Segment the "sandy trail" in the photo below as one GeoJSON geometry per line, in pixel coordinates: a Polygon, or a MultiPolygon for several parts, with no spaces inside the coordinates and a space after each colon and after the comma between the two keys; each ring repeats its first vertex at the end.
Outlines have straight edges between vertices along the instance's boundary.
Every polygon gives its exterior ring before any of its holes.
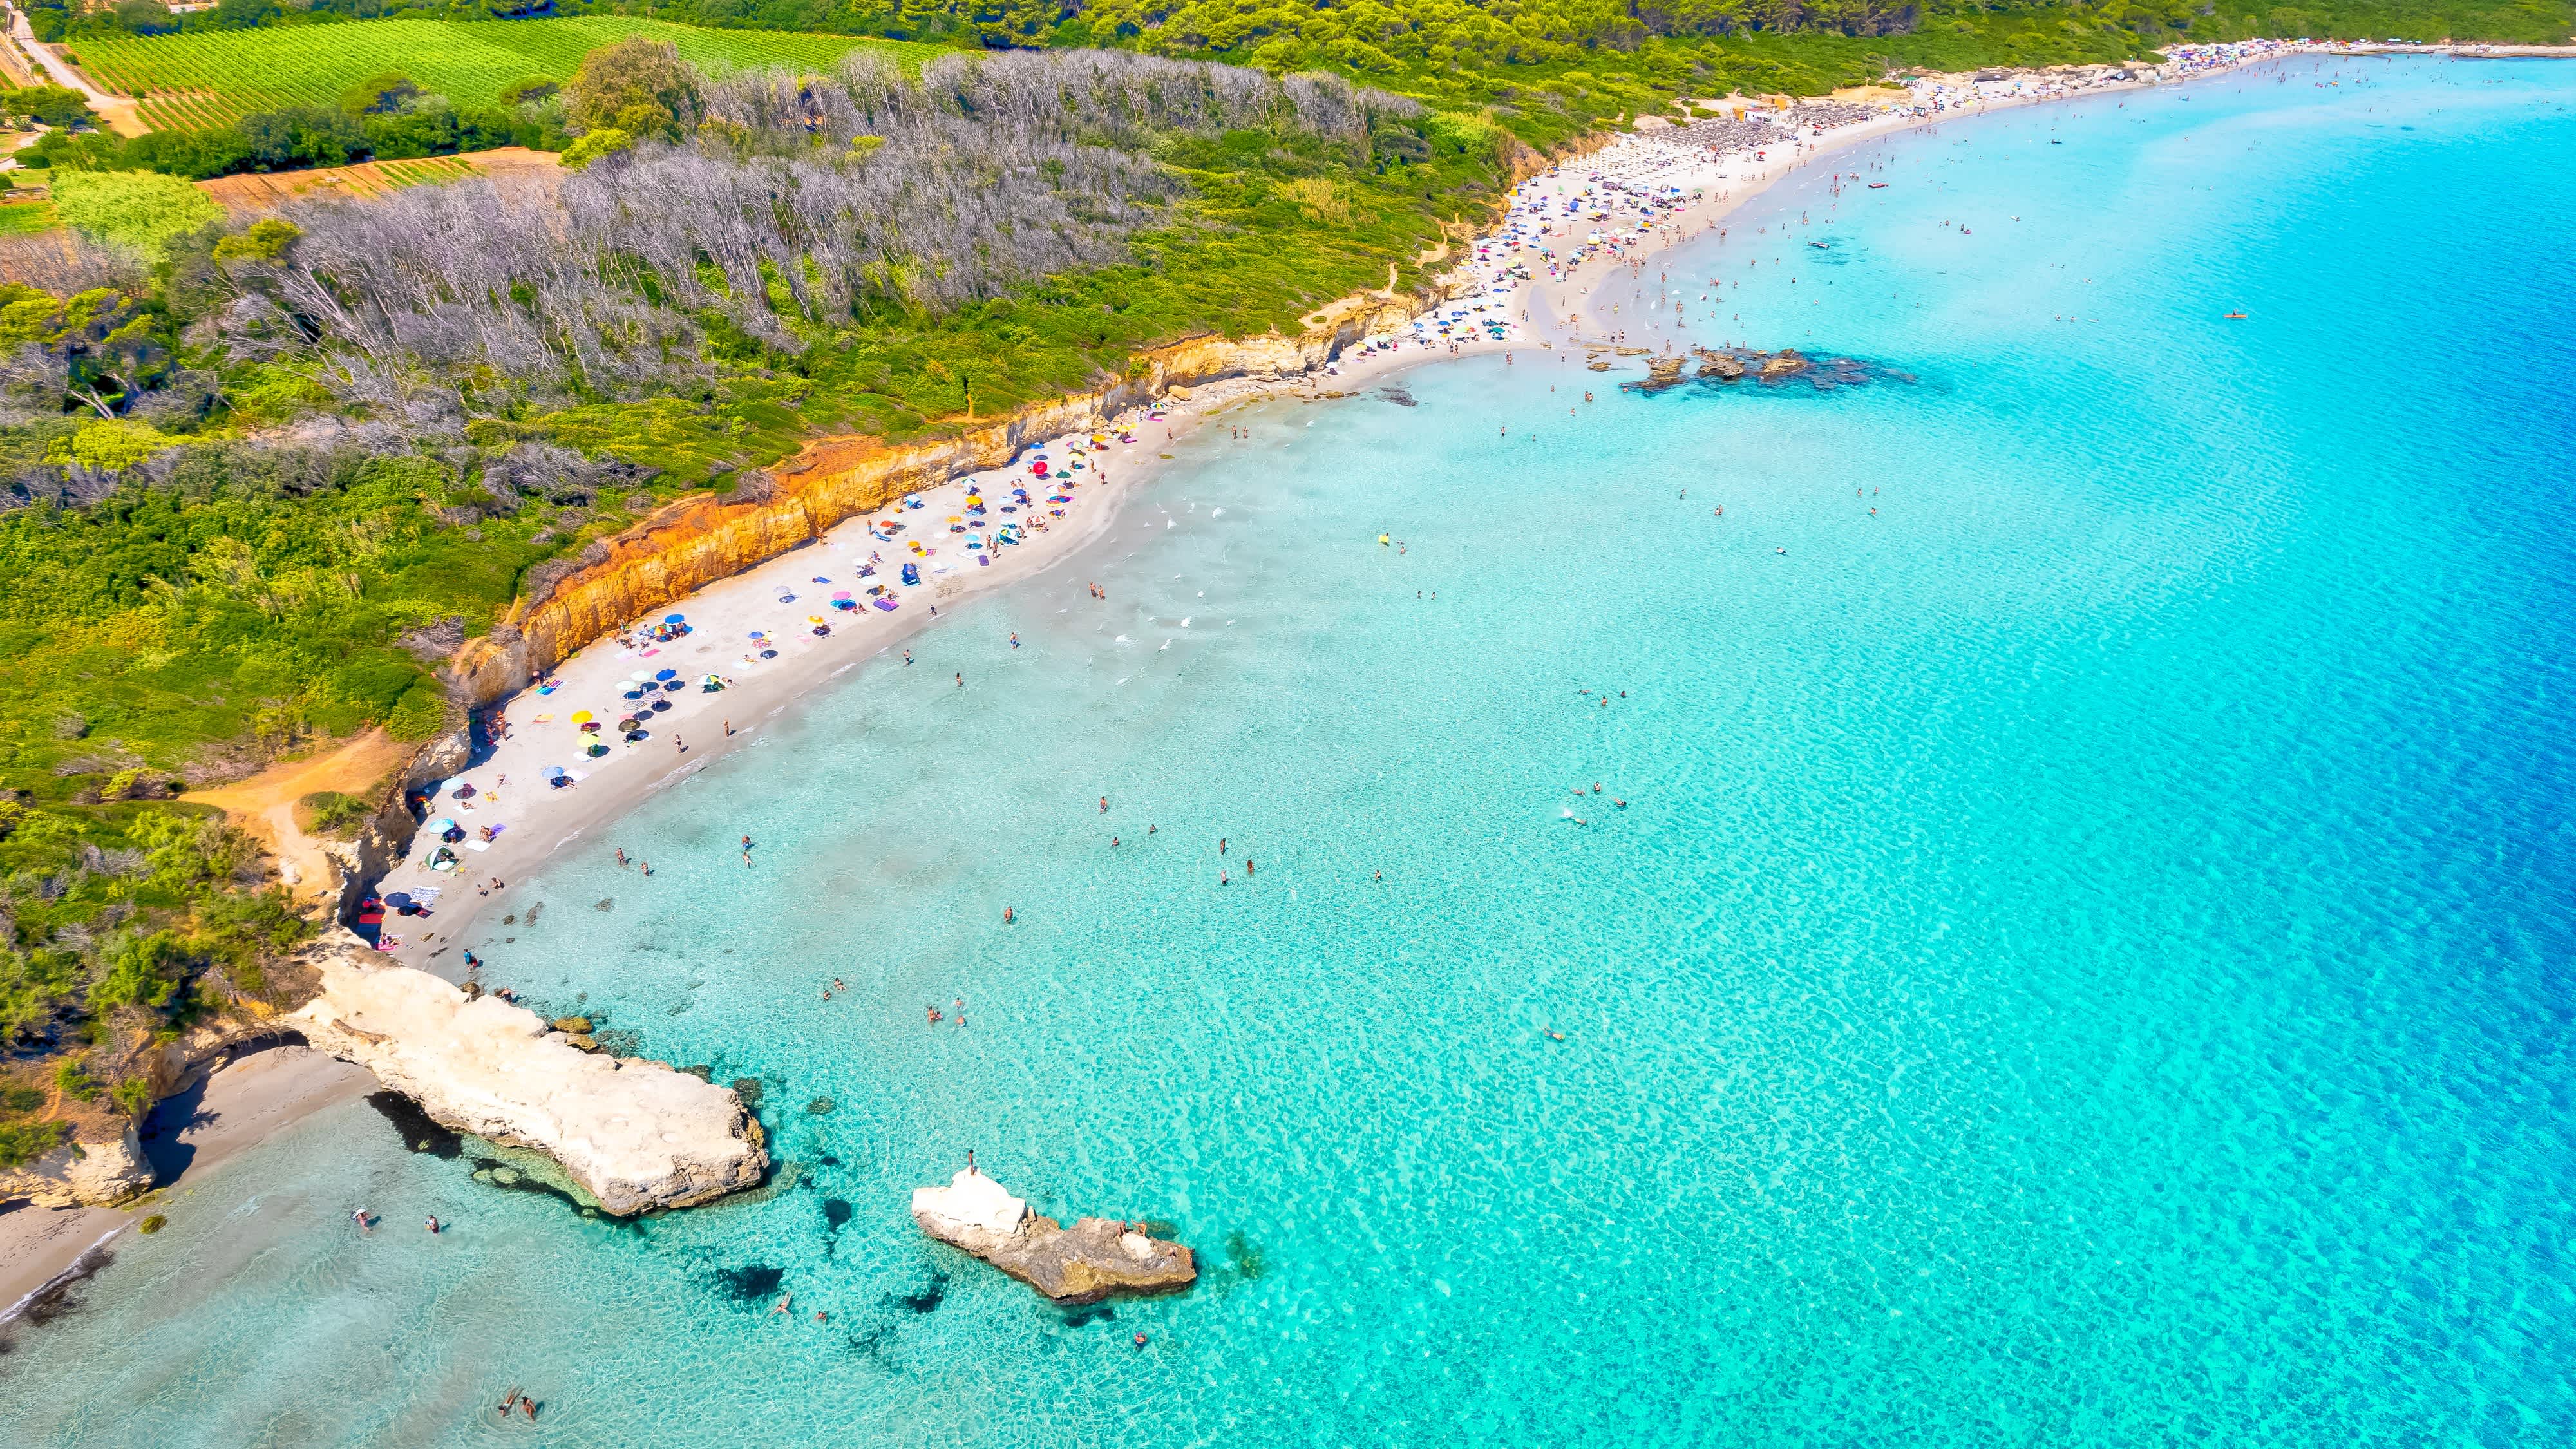
{"type": "Polygon", "coordinates": [[[327,753],[301,760],[284,761],[232,785],[182,795],[183,801],[215,806],[266,846],[279,864],[280,873],[299,903],[330,899],[338,886],[338,869],[322,851],[320,841],[304,833],[294,821],[293,802],[308,794],[329,791],[367,798],[409,759],[413,746],[389,738],[381,729],[372,729],[327,753]]]}

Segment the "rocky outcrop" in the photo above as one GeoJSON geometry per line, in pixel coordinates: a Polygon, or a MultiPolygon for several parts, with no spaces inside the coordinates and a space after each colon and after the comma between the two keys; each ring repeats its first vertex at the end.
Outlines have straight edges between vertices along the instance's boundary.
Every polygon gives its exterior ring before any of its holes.
{"type": "Polygon", "coordinates": [[[736,1093],[656,1062],[585,1053],[531,1011],[490,996],[471,997],[438,977],[409,967],[375,965],[356,938],[343,934],[308,956],[320,982],[320,996],[285,1019],[317,1048],[360,1065],[451,1130],[545,1152],[607,1212],[617,1215],[698,1204],[758,1184],[769,1166],[762,1133],[736,1093]]]}
{"type": "Polygon", "coordinates": [[[126,1123],[120,1136],[97,1141],[72,1140],[19,1167],[0,1170],[0,1201],[23,1198],[40,1207],[114,1206],[138,1195],[152,1187],[154,1172],[143,1152],[135,1127],[126,1123]]]}
{"type": "Polygon", "coordinates": [[[989,1263],[1061,1304],[1097,1303],[1115,1293],[1146,1294],[1176,1291],[1196,1281],[1195,1258],[1188,1247],[1155,1238],[1120,1221],[1083,1217],[1069,1230],[1040,1215],[970,1163],[945,1186],[916,1188],[910,1205],[915,1222],[927,1233],[989,1263]]]}

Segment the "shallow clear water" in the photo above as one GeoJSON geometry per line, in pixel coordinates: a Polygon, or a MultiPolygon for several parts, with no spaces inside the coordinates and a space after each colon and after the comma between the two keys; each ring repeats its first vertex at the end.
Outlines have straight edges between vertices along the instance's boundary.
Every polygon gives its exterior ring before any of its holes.
{"type": "Polygon", "coordinates": [[[1809,175],[1636,281],[1743,282],[1685,335],[1860,355],[1920,379],[1831,392],[1681,389],[1647,398],[1532,352],[1411,372],[1411,397],[1254,409],[1247,442],[1202,435],[1095,551],[920,638],[917,665],[879,664],[512,893],[546,911],[484,942],[494,979],[641,1034],[647,1053],[757,1079],[786,1170],[767,1194],[618,1229],[479,1182],[353,1105],[212,1172],[0,1368],[0,1414],[23,1443],[478,1443],[510,1385],[544,1398],[550,1435],[584,1443],[1619,1443],[2561,1443],[2576,1431],[2568,1137],[2576,747],[2567,716],[2576,537],[2566,479],[2576,327],[2576,67],[2407,62],[2262,70],[2242,80],[1958,123],[1847,158],[1885,191],[1809,175]],[[1203,1255],[1190,1295],[1069,1315],[919,1237],[904,1202],[966,1151],[1046,1212],[1164,1219],[1203,1255]],[[924,1024],[962,996],[970,1026],[924,1024]]]}

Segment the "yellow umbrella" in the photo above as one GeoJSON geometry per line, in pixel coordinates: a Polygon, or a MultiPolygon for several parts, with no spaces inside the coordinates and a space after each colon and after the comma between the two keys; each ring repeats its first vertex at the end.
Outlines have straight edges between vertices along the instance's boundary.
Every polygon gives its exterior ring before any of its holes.
{"type": "Polygon", "coordinates": [[[590,711],[584,710],[573,713],[569,718],[571,722],[578,723],[588,722],[595,717],[590,711]]]}

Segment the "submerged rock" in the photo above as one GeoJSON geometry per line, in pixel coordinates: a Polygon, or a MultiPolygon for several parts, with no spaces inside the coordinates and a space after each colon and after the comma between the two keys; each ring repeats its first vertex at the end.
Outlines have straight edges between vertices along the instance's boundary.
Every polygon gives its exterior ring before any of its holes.
{"type": "Polygon", "coordinates": [[[354,938],[343,938],[312,954],[323,991],[314,1001],[285,1019],[317,1048],[367,1068],[387,1087],[412,1099],[428,1117],[452,1130],[544,1153],[610,1215],[692,1205],[759,1184],[769,1165],[763,1137],[738,1095],[657,1062],[588,1054],[530,1010],[487,996],[476,1000],[436,976],[412,968],[375,966],[354,938]]]}
{"type": "Polygon", "coordinates": [[[1070,1230],[1039,1214],[970,1163],[944,1187],[919,1187],[912,1195],[912,1217],[925,1232],[1001,1269],[1059,1304],[1094,1304],[1116,1293],[1149,1294],[1179,1290],[1196,1281],[1195,1257],[1187,1246],[1153,1238],[1120,1221],[1082,1217],[1070,1230]]]}

